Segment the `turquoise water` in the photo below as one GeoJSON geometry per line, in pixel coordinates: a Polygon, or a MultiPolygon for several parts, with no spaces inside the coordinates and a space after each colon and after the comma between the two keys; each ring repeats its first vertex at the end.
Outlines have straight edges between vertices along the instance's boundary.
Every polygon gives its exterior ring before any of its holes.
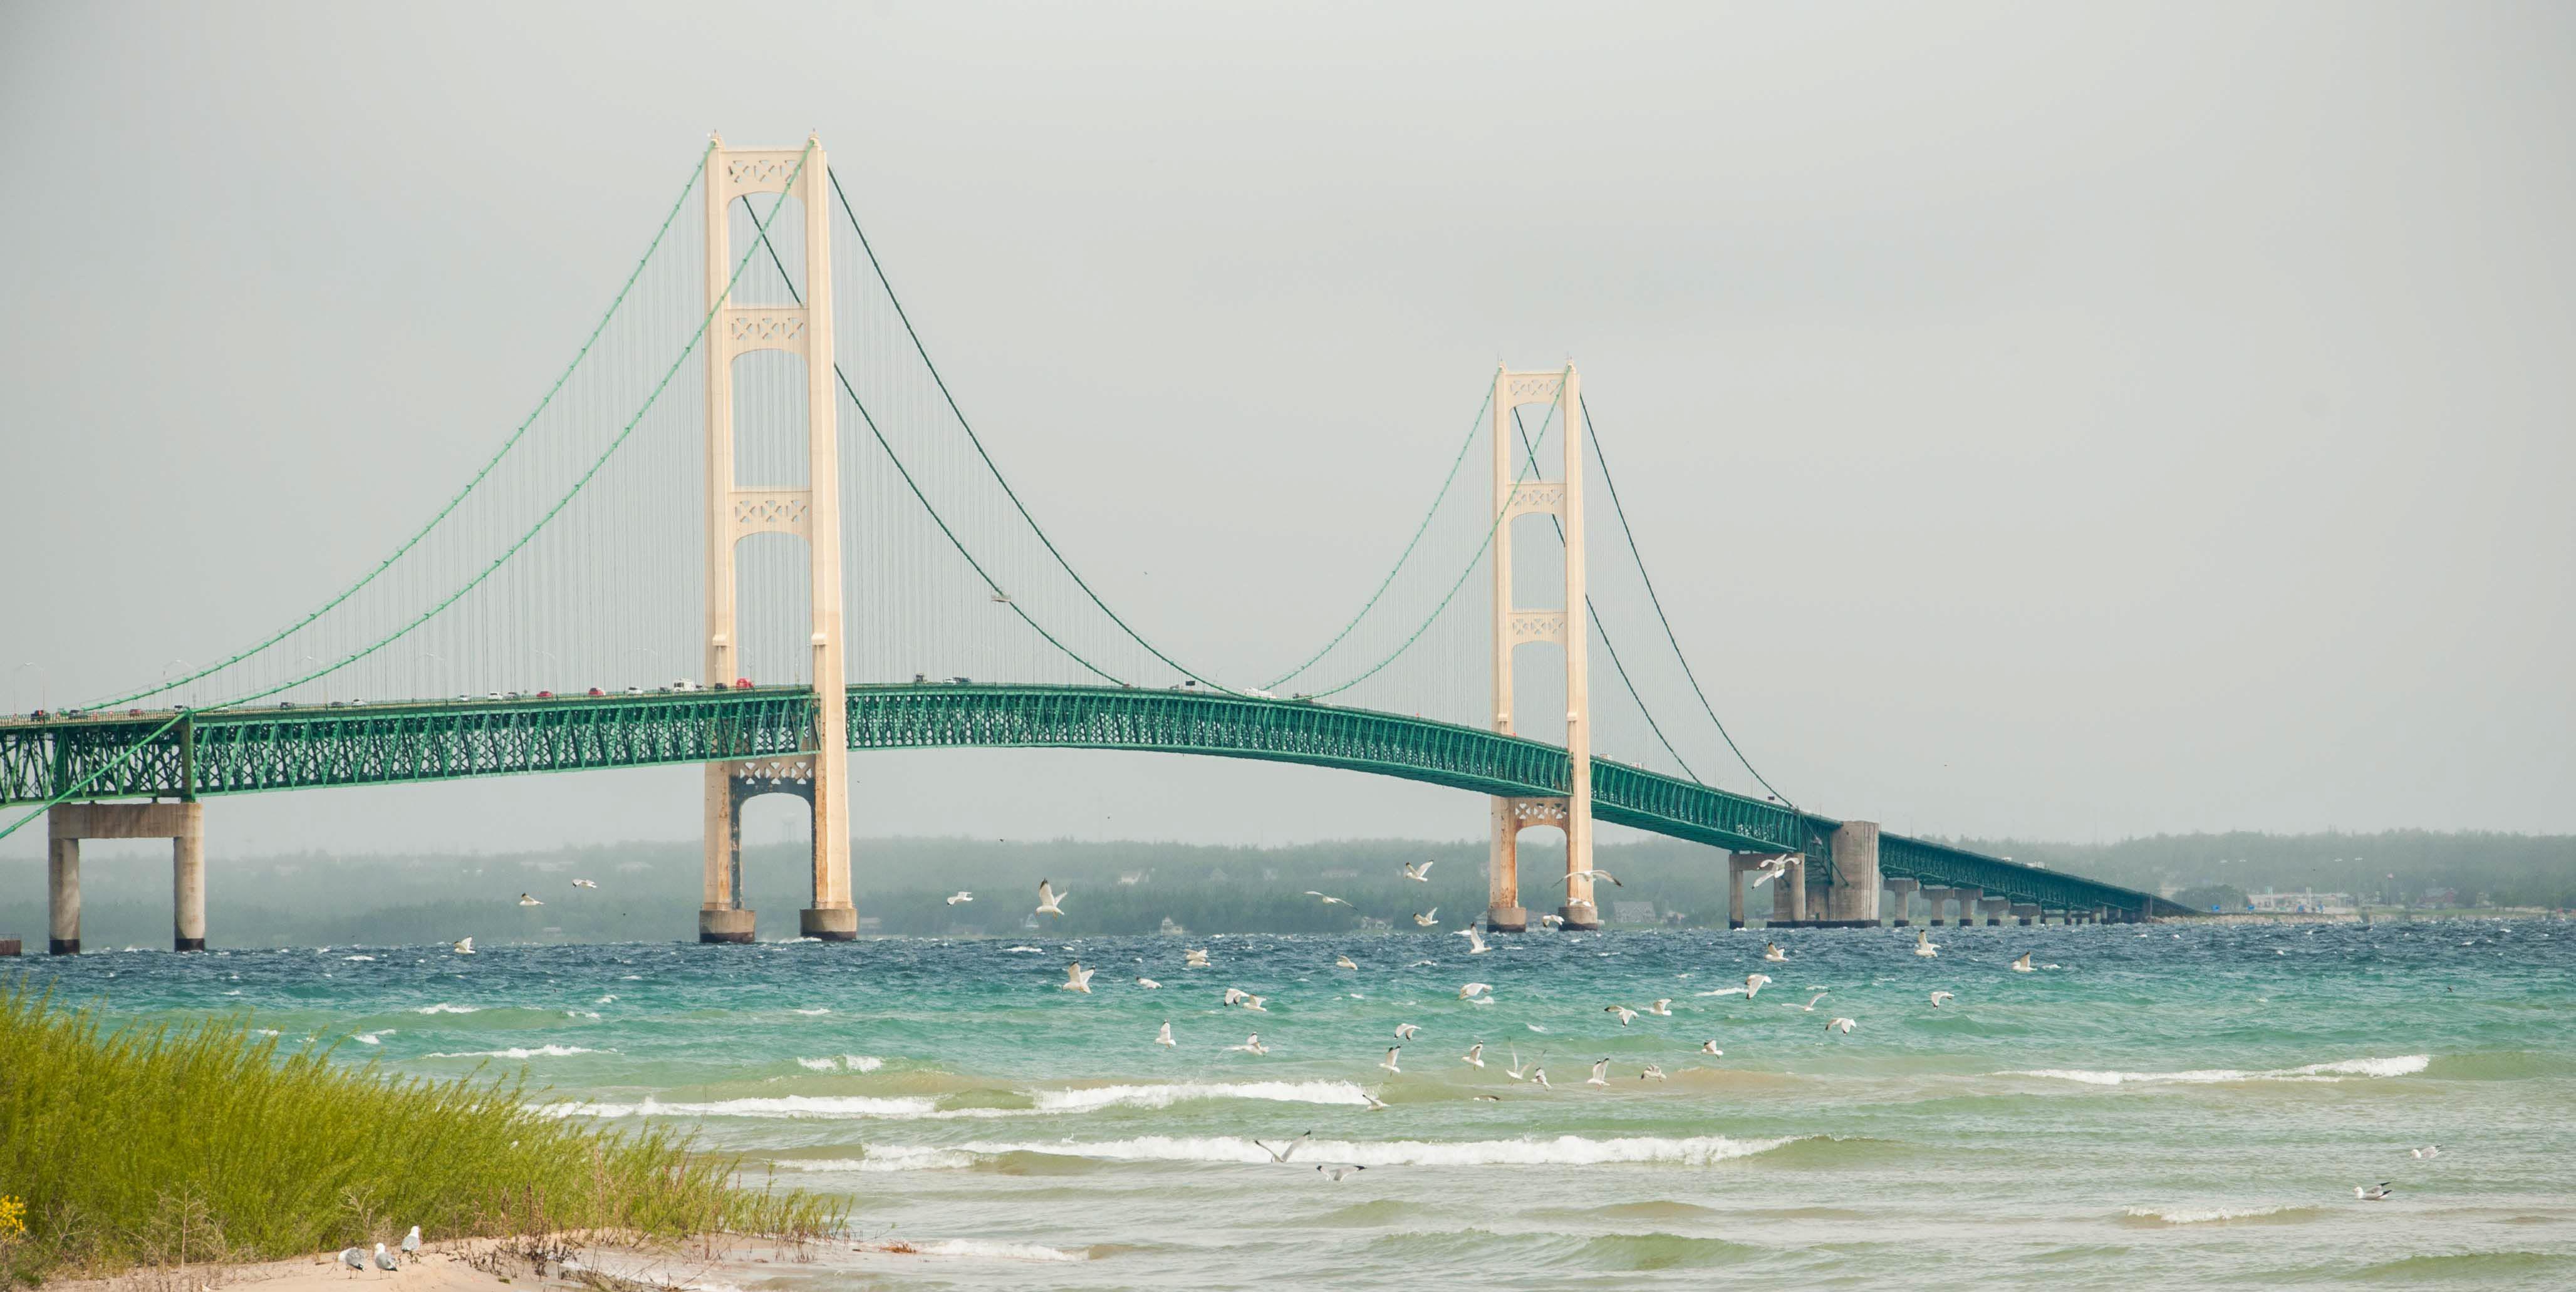
{"type": "Polygon", "coordinates": [[[2283,927],[1936,929],[1937,958],[1917,957],[1908,931],[1781,931],[1786,962],[1764,964],[1762,932],[1500,937],[1480,956],[1454,935],[490,948],[313,948],[184,956],[141,950],[26,963],[36,982],[120,1016],[156,1020],[243,1009],[287,1037],[351,1035],[342,1053],[422,1075],[522,1067],[569,1116],[680,1119],[793,1184],[852,1196],[861,1237],[904,1239],[925,1256],[829,1251],[778,1276],[795,1285],[1210,1289],[1290,1284],[1582,1288],[1846,1285],[2128,1287],[2147,1279],[2194,1285],[2576,1286],[2576,925],[2519,921],[2283,927]],[[1602,1007],[1661,998],[1673,1012],[1622,1024],[1602,1007]],[[1544,1065],[1553,1090],[1508,1078],[1513,1052],[1544,1065]],[[1705,995],[1757,970],[1775,979],[1755,997],[1705,995]],[[1088,996],[1058,988],[1074,958],[1099,969],[1088,996]],[[1404,1022],[1421,1026],[1390,1074],[1378,1065],[1404,1022]],[[1228,985],[1266,995],[1266,1014],[1219,1003],[1228,985]],[[1258,1146],[1313,1132],[1282,1166],[1258,1146]],[[2352,1187],[2383,1180],[2396,1197],[2363,1203],[2352,1187]],[[1213,968],[1184,969],[1184,946],[1207,947],[1213,968]],[[1467,982],[1491,983],[1491,1004],[1457,999],[1467,982]],[[1257,1030],[1269,1054],[1229,1051],[1257,1030]],[[1366,1165],[1336,1183],[1313,1166],[1366,1165]],[[1609,1086],[1583,1084],[1606,1056],[1609,1086]],[[1460,1062],[1482,1040],[1487,1067],[1460,1062]]]}

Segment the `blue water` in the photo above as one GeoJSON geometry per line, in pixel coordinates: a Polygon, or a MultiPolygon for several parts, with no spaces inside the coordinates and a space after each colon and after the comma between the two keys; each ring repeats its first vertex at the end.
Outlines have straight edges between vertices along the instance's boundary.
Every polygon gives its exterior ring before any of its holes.
{"type": "Polygon", "coordinates": [[[2128,1287],[2153,1278],[2197,1285],[2576,1286],[2576,925],[2525,921],[2270,927],[2153,926],[1934,930],[1938,957],[1917,957],[1909,931],[1780,931],[1786,962],[1764,963],[1760,931],[1498,937],[1485,955],[1446,935],[507,947],[100,953],[24,966],[62,997],[147,1022],[239,1009],[290,1040],[345,1037],[339,1054],[410,1073],[527,1072],[535,1098],[614,1124],[673,1119],[784,1181],[853,1198],[857,1237],[907,1240],[929,1254],[896,1256],[829,1246],[779,1279],[831,1286],[1243,1288],[1276,1284],[1597,1288],[1818,1285],[2128,1287]],[[1545,1067],[1553,1090],[1508,1078],[1514,1052],[1545,1067]],[[1099,970],[1088,996],[1059,989],[1074,958],[1099,970]],[[1775,979],[1756,996],[1706,996],[1758,970],[1775,979]],[[1228,985],[1267,996],[1266,1014],[1219,1003],[1228,985]],[[1403,1022],[1420,1024],[1391,1073],[1378,1066],[1403,1022]],[[1312,1130],[1283,1166],[1262,1148],[1312,1130]],[[1671,1008],[1621,1024],[1604,1005],[1671,1008]],[[2397,1196],[2363,1203],[2352,1187],[2383,1180],[2397,1196]],[[1207,947],[1213,968],[1184,969],[1184,946],[1207,947]],[[1491,1004],[1457,999],[1469,981],[1491,983],[1491,1004]],[[1367,1166],[1335,1182],[1314,1165],[1367,1166]],[[1268,1055],[1230,1051],[1258,1031],[1268,1055]],[[1607,1088],[1583,1084],[1606,1056],[1607,1088]],[[1481,1040],[1486,1068],[1460,1061],[1481,1040]]]}

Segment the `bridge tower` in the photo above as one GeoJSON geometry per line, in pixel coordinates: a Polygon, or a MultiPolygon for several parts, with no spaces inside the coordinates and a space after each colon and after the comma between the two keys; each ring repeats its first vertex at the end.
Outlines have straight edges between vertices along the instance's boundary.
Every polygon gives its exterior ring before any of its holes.
{"type": "Polygon", "coordinates": [[[1561,827],[1566,839],[1566,893],[1559,913],[1567,929],[1598,928],[1600,921],[1590,877],[1593,854],[1587,623],[1582,492],[1583,441],[1579,375],[1570,363],[1558,371],[1518,372],[1498,367],[1492,396],[1493,504],[1497,518],[1493,539],[1493,727],[1499,734],[1514,734],[1514,650],[1524,643],[1552,641],[1562,646],[1566,670],[1565,742],[1572,772],[1564,798],[1493,797],[1487,926],[1494,931],[1523,931],[1528,919],[1518,888],[1518,835],[1524,828],[1561,827]],[[1531,512],[1555,516],[1563,532],[1565,549],[1562,609],[1521,609],[1513,601],[1512,522],[1531,512]],[[1522,456],[1513,411],[1526,404],[1556,405],[1563,430],[1559,479],[1520,478],[1515,468],[1522,456]]]}
{"type": "Polygon", "coordinates": [[[739,812],[744,801],[761,793],[787,792],[809,800],[812,820],[812,907],[801,912],[800,934],[834,942],[856,938],[857,920],[851,896],[837,434],[826,154],[816,138],[802,148],[730,149],[717,136],[708,155],[704,178],[707,307],[706,368],[707,485],[706,664],[710,685],[728,685],[741,674],[736,619],[736,545],[755,533],[786,532],[805,538],[810,559],[811,676],[818,706],[809,747],[790,757],[705,765],[704,894],[699,922],[701,942],[749,942],[754,933],[754,912],[742,906],[739,812]],[[745,486],[735,481],[734,363],[757,349],[798,354],[805,365],[808,469],[804,488],[745,486]],[[729,244],[728,211],[737,199],[762,192],[795,198],[803,215],[802,305],[735,306],[728,297],[737,262],[729,244]]]}

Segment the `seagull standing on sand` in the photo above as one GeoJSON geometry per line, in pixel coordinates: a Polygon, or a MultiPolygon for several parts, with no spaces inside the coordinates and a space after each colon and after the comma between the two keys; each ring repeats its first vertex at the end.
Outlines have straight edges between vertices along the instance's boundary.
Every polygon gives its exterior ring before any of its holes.
{"type": "Polygon", "coordinates": [[[1849,1034],[1856,1025],[1855,1020],[1847,1017],[1836,1017],[1828,1022],[1826,1029],[1830,1032],[1838,1029],[1845,1034],[1849,1034]]]}
{"type": "Polygon", "coordinates": [[[1462,1062],[1479,1069],[1485,1068],[1486,1064],[1482,1057],[1483,1045],[1479,1042],[1472,1045],[1470,1049],[1462,1057],[1462,1062]]]}
{"type": "Polygon", "coordinates": [[[1032,914],[1051,914],[1059,916],[1063,914],[1059,903],[1070,893],[1054,890],[1048,880],[1042,879],[1038,887],[1039,903],[1032,914]]]}
{"type": "Polygon", "coordinates": [[[1173,1035],[1171,1024],[1167,1020],[1161,1024],[1154,1043],[1167,1047],[1176,1047],[1176,1041],[1173,1035]]]}
{"type": "Polygon", "coordinates": [[[1621,1005],[1614,1004],[1604,1007],[1604,1011],[1618,1016],[1620,1022],[1623,1027],[1629,1026],[1632,1019],[1637,1015],[1637,1011],[1621,1005]]]}
{"type": "Polygon", "coordinates": [[[399,1270],[399,1259],[389,1251],[383,1242],[376,1242],[374,1246],[373,1260],[378,1269],[390,1272],[399,1270]]]}
{"type": "Polygon", "coordinates": [[[418,1260],[422,1239],[420,1226],[415,1223],[401,1241],[400,1250],[405,1259],[418,1260]]]}
{"type": "Polygon", "coordinates": [[[523,907],[540,906],[545,904],[542,900],[534,898],[530,893],[524,892],[520,895],[517,904],[523,907]]]}
{"type": "Polygon", "coordinates": [[[1609,1059],[1605,1057],[1596,1060],[1593,1066],[1592,1073],[1585,1084],[1590,1086],[1605,1087],[1609,1084],[1606,1078],[1606,1071],[1609,1059]]]}
{"type": "Polygon", "coordinates": [[[352,1277],[365,1269],[365,1253],[355,1246],[341,1250],[338,1256],[339,1262],[353,1272],[352,1277]]]}
{"type": "Polygon", "coordinates": [[[1393,1074],[1400,1074],[1401,1070],[1397,1062],[1402,1046],[1389,1047],[1379,1066],[1393,1074]]]}
{"type": "Polygon", "coordinates": [[[1436,917],[1438,908],[1434,905],[1428,913],[1414,913],[1412,919],[1418,927],[1435,927],[1437,923],[1436,917]]]}
{"type": "Polygon", "coordinates": [[[2011,969],[2016,972],[2028,973],[2034,971],[2034,967],[2031,962],[2031,952],[2026,952],[2011,963],[2011,969]]]}
{"type": "Polygon", "coordinates": [[[1427,883],[1429,871],[1435,863],[1433,860],[1426,860],[1417,867],[1411,863],[1403,863],[1404,879],[1427,883]]]}
{"type": "Polygon", "coordinates": [[[945,903],[952,906],[973,901],[974,899],[971,891],[961,890],[945,899],[945,903]]]}

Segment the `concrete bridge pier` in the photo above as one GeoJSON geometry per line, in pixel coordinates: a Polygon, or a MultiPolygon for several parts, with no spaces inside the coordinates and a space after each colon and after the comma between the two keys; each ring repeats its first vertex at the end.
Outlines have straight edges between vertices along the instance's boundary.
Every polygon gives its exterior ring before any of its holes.
{"type": "Polygon", "coordinates": [[[193,801],[168,803],[58,803],[48,811],[49,952],[59,955],[77,954],[80,949],[80,844],[83,839],[168,838],[173,840],[173,947],[180,952],[203,951],[206,944],[205,884],[203,846],[203,804],[193,801]]]}
{"type": "Polygon", "coordinates": [[[1728,855],[1728,928],[1735,929],[1745,928],[1746,918],[1747,874],[1760,870],[1765,862],[1776,859],[1789,860],[1789,867],[1773,884],[1785,886],[1775,892],[1775,919],[1781,918],[1777,913],[1782,900],[1778,895],[1793,879],[1802,878],[1803,868],[1794,854],[1736,852],[1728,855]]]}
{"type": "Polygon", "coordinates": [[[2009,908],[2011,904],[2008,897],[1988,897],[1980,899],[1979,908],[1984,924],[1991,926],[1998,926],[2005,923],[2010,914],[2009,908]]]}
{"type": "Polygon", "coordinates": [[[2015,903],[2008,908],[2020,926],[2030,926],[2040,923],[2041,908],[2037,904],[2015,903]]]}
{"type": "Polygon", "coordinates": [[[1894,927],[1907,927],[1911,922],[1911,909],[1912,895],[1921,888],[1919,880],[1897,878],[1883,881],[1888,893],[1888,913],[1894,927]]]}
{"type": "Polygon", "coordinates": [[[1771,882],[1773,907],[1769,922],[1802,922],[1809,918],[1810,894],[1807,885],[1807,867],[1804,855],[1793,855],[1788,858],[1786,868],[1779,877],[1771,882]]]}
{"type": "MultiPolygon", "coordinates": [[[[1489,903],[1485,918],[1488,932],[1526,932],[1529,917],[1518,892],[1518,837],[1523,830],[1543,827],[1566,828],[1571,813],[1567,799],[1496,797],[1491,800],[1492,824],[1488,863],[1489,903]]],[[[1569,920],[1566,927],[1582,927],[1569,920]]]]}
{"type": "Polygon", "coordinates": [[[1826,918],[1841,921],[1876,921],[1880,918],[1881,876],[1879,857],[1879,825],[1873,822],[1847,821],[1837,828],[1830,839],[1833,881],[1827,890],[1826,918]]]}
{"type": "Polygon", "coordinates": [[[1952,890],[1947,887],[1926,885],[1919,890],[1924,900],[1926,924],[1938,927],[1944,923],[1952,890]]]}
{"type": "Polygon", "coordinates": [[[1981,923],[1981,904],[1983,900],[1983,891],[1981,887],[1958,886],[1951,890],[1958,903],[1959,917],[1956,923],[1962,927],[1974,927],[1981,923]]]}

